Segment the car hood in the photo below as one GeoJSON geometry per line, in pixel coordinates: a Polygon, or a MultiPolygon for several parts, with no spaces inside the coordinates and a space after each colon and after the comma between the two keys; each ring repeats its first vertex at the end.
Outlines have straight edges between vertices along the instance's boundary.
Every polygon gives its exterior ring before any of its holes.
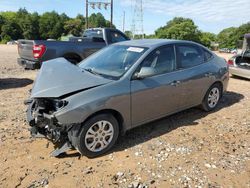
{"type": "Polygon", "coordinates": [[[79,92],[85,90],[112,82],[112,80],[106,79],[102,77],[88,72],[83,70],[79,67],[70,63],[66,59],[62,58],[59,58],[44,62],[34,83],[31,94],[31,98],[57,98],[62,96],[79,92]]]}

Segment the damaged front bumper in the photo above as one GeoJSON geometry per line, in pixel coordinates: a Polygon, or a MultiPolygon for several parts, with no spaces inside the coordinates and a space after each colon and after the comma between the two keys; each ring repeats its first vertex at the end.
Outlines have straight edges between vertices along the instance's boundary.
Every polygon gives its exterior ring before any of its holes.
{"type": "Polygon", "coordinates": [[[32,136],[35,137],[40,137],[38,138],[44,137],[53,142],[55,145],[56,150],[54,150],[51,154],[51,156],[59,156],[60,154],[65,152],[71,149],[75,148],[74,145],[77,135],[75,127],[79,127],[81,125],[77,124],[73,124],[67,125],[62,124],[58,121],[54,115],[58,107],[56,106],[55,105],[55,100],[49,99],[31,99],[33,100],[29,100],[25,101],[25,104],[28,105],[27,116],[27,120],[30,126],[31,126],[30,131],[32,136]]]}

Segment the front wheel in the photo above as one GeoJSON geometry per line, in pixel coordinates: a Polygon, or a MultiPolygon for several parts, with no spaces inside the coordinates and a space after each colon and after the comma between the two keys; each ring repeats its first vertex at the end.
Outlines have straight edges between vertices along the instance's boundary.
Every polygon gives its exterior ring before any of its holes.
{"type": "Polygon", "coordinates": [[[119,126],[117,120],[110,114],[100,114],[95,116],[90,119],[85,123],[84,124],[80,133],[78,137],[77,146],[77,148],[81,154],[91,158],[96,157],[103,154],[109,150],[115,143],[118,137],[119,133],[119,126]]]}
{"type": "Polygon", "coordinates": [[[209,89],[206,94],[203,100],[202,104],[202,108],[206,111],[211,111],[215,109],[216,108],[221,97],[222,91],[221,85],[219,84],[213,84],[209,89]]]}

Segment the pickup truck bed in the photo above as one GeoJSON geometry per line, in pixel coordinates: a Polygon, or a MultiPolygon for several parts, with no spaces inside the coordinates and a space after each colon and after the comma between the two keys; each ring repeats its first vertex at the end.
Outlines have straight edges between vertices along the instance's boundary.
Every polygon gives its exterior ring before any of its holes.
{"type": "Polygon", "coordinates": [[[106,28],[95,28],[93,29],[89,29],[85,31],[82,38],[78,37],[72,38],[72,41],[38,40],[18,40],[18,51],[20,58],[17,59],[18,64],[19,64],[27,69],[35,69],[40,68],[43,62],[54,58],[63,57],[72,63],[76,64],[90,55],[104,47],[113,43],[130,39],[124,34],[120,31],[116,29],[106,28]]]}

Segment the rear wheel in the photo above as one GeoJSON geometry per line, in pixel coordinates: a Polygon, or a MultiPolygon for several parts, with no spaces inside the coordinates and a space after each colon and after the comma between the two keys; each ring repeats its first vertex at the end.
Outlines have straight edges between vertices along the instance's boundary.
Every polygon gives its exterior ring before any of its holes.
{"type": "Polygon", "coordinates": [[[84,124],[82,129],[78,137],[77,145],[77,149],[79,150],[81,154],[91,158],[96,157],[103,154],[109,150],[115,143],[118,137],[119,133],[119,126],[117,120],[110,114],[100,114],[95,116],[90,119],[85,123],[84,124]]]}
{"type": "Polygon", "coordinates": [[[221,85],[216,83],[217,84],[214,84],[210,87],[205,96],[202,103],[202,108],[206,111],[210,111],[215,109],[216,108],[221,97],[222,92],[222,88],[221,85]]]}

